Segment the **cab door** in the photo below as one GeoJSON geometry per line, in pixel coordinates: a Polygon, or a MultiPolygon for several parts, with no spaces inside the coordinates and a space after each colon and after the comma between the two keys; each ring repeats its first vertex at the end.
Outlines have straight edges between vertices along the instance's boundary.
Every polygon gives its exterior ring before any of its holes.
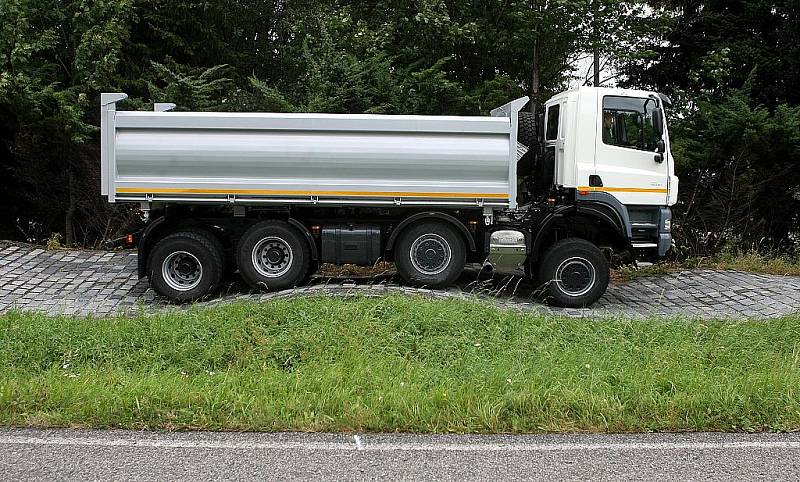
{"type": "Polygon", "coordinates": [[[565,144],[565,129],[564,125],[565,113],[565,100],[558,103],[547,105],[544,141],[545,148],[544,157],[543,172],[537,173],[541,185],[547,189],[551,188],[556,183],[559,178],[558,170],[560,166],[564,166],[565,144]]]}
{"type": "Polygon", "coordinates": [[[614,95],[605,95],[598,99],[602,114],[598,120],[595,153],[595,177],[590,190],[609,192],[625,205],[653,205],[666,206],[668,200],[669,172],[664,140],[658,130],[664,128],[653,118],[661,113],[659,100],[652,97],[638,97],[614,95]]]}

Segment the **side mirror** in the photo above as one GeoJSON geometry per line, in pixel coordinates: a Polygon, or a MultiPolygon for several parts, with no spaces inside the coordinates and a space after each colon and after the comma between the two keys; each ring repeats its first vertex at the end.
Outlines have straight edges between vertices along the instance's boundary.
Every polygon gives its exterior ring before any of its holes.
{"type": "Polygon", "coordinates": [[[659,108],[655,108],[653,112],[652,122],[653,124],[653,128],[660,138],[664,135],[664,116],[663,109],[659,108]]]}
{"type": "Polygon", "coordinates": [[[656,149],[654,157],[654,161],[659,164],[663,162],[665,158],[664,154],[666,150],[666,146],[663,139],[659,139],[656,144],[656,149]]]}

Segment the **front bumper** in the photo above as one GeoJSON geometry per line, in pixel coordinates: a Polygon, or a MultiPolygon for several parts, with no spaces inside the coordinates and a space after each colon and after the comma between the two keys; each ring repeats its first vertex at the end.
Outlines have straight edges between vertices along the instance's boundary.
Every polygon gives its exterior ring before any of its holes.
{"type": "Polygon", "coordinates": [[[665,256],[672,246],[673,242],[671,227],[672,214],[670,208],[664,207],[659,210],[659,224],[658,222],[659,229],[657,243],[658,256],[661,257],[665,256]]]}

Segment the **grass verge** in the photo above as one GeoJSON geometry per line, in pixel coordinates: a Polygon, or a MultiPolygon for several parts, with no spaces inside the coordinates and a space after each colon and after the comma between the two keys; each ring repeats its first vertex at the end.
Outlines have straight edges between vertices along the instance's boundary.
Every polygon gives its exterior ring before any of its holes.
{"type": "Polygon", "coordinates": [[[623,320],[588,321],[535,315],[497,309],[474,302],[391,296],[383,298],[300,298],[260,304],[235,304],[185,312],[98,319],[11,313],[0,316],[0,425],[80,426],[183,429],[480,432],[710,430],[800,430],[800,319],[794,317],[754,322],[627,321],[623,320]]]}
{"type": "Polygon", "coordinates": [[[679,262],[660,262],[643,268],[621,267],[611,274],[616,281],[629,281],[644,277],[650,277],[683,270],[696,269],[731,270],[787,276],[800,276],[800,260],[784,255],[767,255],[753,252],[739,253],[721,254],[713,257],[697,258],[692,258],[679,262]]]}

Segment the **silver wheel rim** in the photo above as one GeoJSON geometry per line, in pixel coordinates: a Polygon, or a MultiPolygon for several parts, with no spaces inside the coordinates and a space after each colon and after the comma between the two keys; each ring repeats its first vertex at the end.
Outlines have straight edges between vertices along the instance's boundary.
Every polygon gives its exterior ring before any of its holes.
{"type": "Polygon", "coordinates": [[[593,264],[583,257],[570,257],[560,263],[555,272],[555,281],[562,292],[569,296],[576,297],[584,295],[592,289],[596,280],[596,272],[593,264]]]}
{"type": "Polygon", "coordinates": [[[176,251],[168,255],[164,260],[162,264],[162,277],[168,286],[174,290],[183,292],[191,290],[198,286],[201,281],[203,273],[203,268],[198,258],[194,255],[186,251],[176,251]]]}
{"type": "Polygon", "coordinates": [[[452,256],[450,247],[446,240],[440,235],[432,233],[427,233],[417,238],[412,244],[409,254],[413,267],[419,272],[426,275],[436,275],[442,272],[449,266],[452,256]]]}
{"type": "Polygon", "coordinates": [[[252,263],[257,272],[264,277],[271,278],[279,277],[285,274],[291,269],[293,262],[293,252],[288,242],[279,237],[274,236],[270,236],[260,240],[253,248],[251,256],[252,263]]]}

